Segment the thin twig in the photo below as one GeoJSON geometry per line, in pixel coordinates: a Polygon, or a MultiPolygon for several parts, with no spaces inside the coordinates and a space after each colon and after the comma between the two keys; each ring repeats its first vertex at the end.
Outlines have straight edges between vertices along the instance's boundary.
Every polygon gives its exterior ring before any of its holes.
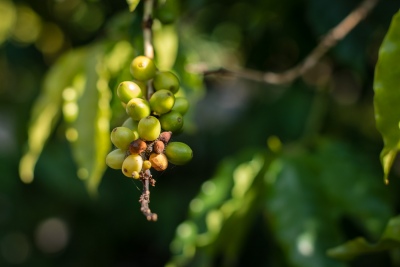
{"type": "Polygon", "coordinates": [[[141,212],[144,214],[148,221],[157,221],[158,217],[156,213],[152,213],[149,207],[150,199],[150,193],[149,186],[151,183],[154,187],[154,181],[151,174],[149,170],[145,170],[147,171],[143,172],[140,179],[141,179],[143,185],[142,194],[140,197],[139,201],[141,204],[141,212]]]}
{"type": "Polygon", "coordinates": [[[191,66],[190,69],[195,72],[202,73],[205,75],[217,74],[222,75],[228,75],[255,81],[268,83],[271,84],[286,84],[291,82],[302,75],[315,66],[326,52],[336,45],[340,41],[366,17],[377,4],[380,0],[365,0],[358,6],[336,26],[328,32],[320,42],[309,54],[304,60],[294,67],[281,73],[267,72],[263,72],[255,70],[245,69],[234,70],[222,67],[214,70],[209,70],[203,66],[191,66]]]}
{"type": "MultiPolygon", "coordinates": [[[[154,0],[144,0],[144,11],[142,25],[143,30],[144,48],[144,55],[149,58],[154,59],[154,49],[152,41],[152,28],[153,20],[152,16],[153,14],[154,0]]],[[[156,213],[152,213],[149,207],[150,199],[150,194],[149,185],[155,186],[155,181],[152,177],[150,170],[145,170],[147,171],[141,172],[140,178],[142,182],[143,186],[142,193],[139,200],[141,204],[141,212],[144,214],[148,221],[157,221],[158,217],[156,213]]],[[[153,91],[152,83],[151,80],[147,82],[147,89],[146,98],[149,99],[153,91]]]]}

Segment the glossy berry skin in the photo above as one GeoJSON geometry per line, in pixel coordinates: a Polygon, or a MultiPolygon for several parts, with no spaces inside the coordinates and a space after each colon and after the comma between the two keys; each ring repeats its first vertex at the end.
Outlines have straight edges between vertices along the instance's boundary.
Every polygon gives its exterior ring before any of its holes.
{"type": "Polygon", "coordinates": [[[106,163],[110,168],[115,169],[121,169],[122,167],[123,162],[125,158],[126,152],[120,149],[116,149],[112,151],[106,156],[106,163]]]}
{"type": "Polygon", "coordinates": [[[165,154],[167,157],[169,162],[176,165],[183,165],[187,163],[193,158],[193,154],[192,150],[189,146],[184,143],[180,142],[170,142],[167,146],[165,150],[165,154]]]}
{"type": "Polygon", "coordinates": [[[156,91],[162,90],[163,89],[171,91],[174,95],[178,91],[180,87],[180,83],[179,80],[176,75],[169,71],[161,71],[163,72],[158,72],[154,77],[153,82],[153,86],[156,91]]]}
{"type": "Polygon", "coordinates": [[[150,169],[152,166],[151,162],[149,160],[145,160],[143,163],[142,169],[145,170],[150,169]]]}
{"type": "Polygon", "coordinates": [[[147,141],[153,141],[157,139],[160,134],[161,130],[161,125],[158,119],[153,116],[149,116],[140,120],[138,126],[139,137],[147,141]]]}
{"type": "Polygon", "coordinates": [[[140,81],[146,81],[153,78],[155,76],[156,72],[156,67],[152,59],[149,58],[144,56],[138,56],[132,60],[130,67],[130,71],[134,79],[136,79],[140,81]]]}
{"type": "Polygon", "coordinates": [[[134,135],[134,140],[138,139],[139,138],[138,129],[138,121],[135,121],[131,118],[127,118],[122,125],[122,127],[125,127],[131,129],[134,135]]]}
{"type": "Polygon", "coordinates": [[[183,125],[183,121],[184,121],[182,116],[179,112],[172,110],[171,111],[165,114],[161,115],[159,119],[161,124],[162,129],[166,131],[170,131],[174,133],[178,132],[182,127],[183,125]]]}
{"type": "Polygon", "coordinates": [[[126,157],[126,158],[123,162],[122,167],[122,171],[124,175],[130,178],[132,178],[132,173],[135,172],[140,172],[142,168],[143,162],[143,160],[141,156],[137,154],[133,154],[126,157]]]}
{"type": "Polygon", "coordinates": [[[120,100],[124,103],[128,103],[131,99],[140,97],[141,95],[142,97],[142,91],[140,87],[135,83],[131,81],[125,81],[120,83],[117,89],[117,94],[120,100]]]}
{"type": "Polygon", "coordinates": [[[167,155],[161,154],[152,153],[150,156],[149,161],[150,161],[153,168],[158,171],[162,171],[166,169],[168,166],[168,160],[166,156],[167,155]]]}
{"type": "Polygon", "coordinates": [[[121,149],[124,150],[128,149],[129,146],[132,141],[134,141],[135,136],[133,132],[129,128],[123,127],[117,127],[113,129],[111,133],[111,140],[112,142],[116,147],[121,149]]]}
{"type": "Polygon", "coordinates": [[[174,105],[172,109],[180,113],[182,116],[186,114],[189,108],[189,103],[187,99],[183,97],[177,97],[176,96],[174,105]]]}
{"type": "Polygon", "coordinates": [[[126,111],[129,116],[134,120],[137,121],[150,115],[150,111],[151,112],[149,103],[145,100],[140,98],[133,98],[127,103],[126,107],[126,111]]]}
{"type": "Polygon", "coordinates": [[[156,91],[151,97],[149,101],[150,103],[151,110],[158,114],[159,115],[166,113],[170,111],[174,105],[175,101],[175,98],[172,92],[168,90],[162,90],[156,91]]]}

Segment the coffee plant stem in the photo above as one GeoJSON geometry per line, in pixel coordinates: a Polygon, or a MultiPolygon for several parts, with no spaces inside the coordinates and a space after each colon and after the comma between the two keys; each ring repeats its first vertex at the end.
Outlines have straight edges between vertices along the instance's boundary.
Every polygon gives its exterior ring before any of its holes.
{"type": "Polygon", "coordinates": [[[143,177],[141,177],[141,179],[143,186],[142,193],[140,197],[139,201],[141,204],[141,212],[144,214],[148,221],[157,221],[157,215],[156,213],[152,213],[149,207],[150,199],[150,193],[149,186],[151,183],[154,187],[155,180],[152,177],[150,171],[146,171],[143,173],[143,177]]]}
{"type": "Polygon", "coordinates": [[[306,57],[306,58],[294,67],[281,73],[268,72],[246,69],[241,69],[235,70],[222,67],[217,69],[209,69],[203,64],[189,66],[190,71],[191,71],[205,75],[219,75],[234,76],[240,78],[277,85],[287,84],[292,82],[315,66],[326,53],[340,41],[346,37],[373,9],[380,0],[365,0],[359,5],[337,25],[333,28],[323,37],[319,43],[306,57]]]}
{"type": "MultiPolygon", "coordinates": [[[[144,3],[144,11],[142,24],[143,29],[144,49],[144,55],[149,58],[153,59],[154,57],[154,49],[152,41],[152,33],[153,15],[154,1],[152,0],[145,0],[144,3]]],[[[152,82],[148,80],[147,85],[147,89],[145,95],[146,99],[148,100],[153,92],[152,82]]]]}

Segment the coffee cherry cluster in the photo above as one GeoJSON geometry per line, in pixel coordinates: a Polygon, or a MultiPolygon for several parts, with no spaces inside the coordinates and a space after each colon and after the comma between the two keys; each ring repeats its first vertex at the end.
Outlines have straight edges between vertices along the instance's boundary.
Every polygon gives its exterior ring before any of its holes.
{"type": "Polygon", "coordinates": [[[124,175],[131,178],[139,179],[149,175],[149,170],[164,171],[170,163],[177,165],[184,165],[192,159],[193,153],[189,146],[181,142],[170,142],[172,134],[180,132],[183,126],[183,117],[189,108],[189,104],[186,98],[175,96],[181,86],[176,75],[169,71],[158,71],[152,59],[144,56],[138,56],[131,61],[130,71],[135,81],[122,81],[117,88],[117,94],[123,105],[129,118],[119,127],[114,128],[111,133],[111,140],[116,149],[110,152],[106,158],[106,164],[112,169],[121,169],[124,175]],[[148,97],[148,91],[150,87],[154,92],[148,97]]]}

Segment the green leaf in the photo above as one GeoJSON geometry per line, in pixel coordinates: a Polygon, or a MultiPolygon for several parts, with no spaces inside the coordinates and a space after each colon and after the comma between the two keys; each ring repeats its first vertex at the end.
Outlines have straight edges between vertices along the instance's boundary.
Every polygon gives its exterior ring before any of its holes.
{"type": "Polygon", "coordinates": [[[378,242],[374,244],[368,243],[365,238],[361,237],[356,238],[341,245],[328,250],[327,254],[331,257],[341,260],[351,260],[354,258],[363,254],[378,252],[400,247],[400,215],[391,219],[388,224],[382,236],[378,242]]]}
{"type": "Polygon", "coordinates": [[[296,150],[286,152],[282,157],[274,161],[266,174],[266,182],[270,184],[266,202],[266,216],[278,243],[282,247],[291,266],[302,267],[335,266],[342,266],[344,265],[327,257],[326,250],[344,240],[340,222],[345,218],[360,226],[371,237],[377,237],[384,227],[385,222],[393,213],[388,196],[387,188],[375,178],[378,171],[371,167],[366,156],[341,143],[328,140],[319,140],[312,151],[296,150]]]}
{"type": "Polygon", "coordinates": [[[391,167],[400,147],[400,109],[398,108],[400,101],[400,92],[399,88],[400,84],[400,67],[399,63],[400,57],[400,11],[393,18],[389,29],[380,48],[378,62],[375,70],[374,85],[374,93],[375,91],[374,101],[376,124],[377,128],[381,134],[384,142],[384,147],[380,156],[384,174],[384,181],[388,184],[388,178],[391,167]]]}
{"type": "Polygon", "coordinates": [[[136,8],[140,1],[141,0],[126,0],[129,7],[130,12],[133,12],[136,8]]]}
{"type": "Polygon", "coordinates": [[[0,16],[2,19],[0,25],[0,44],[2,44],[8,37],[13,27],[16,20],[16,12],[14,4],[10,1],[6,0],[2,0],[1,2],[0,0],[0,16]]]}
{"type": "Polygon", "coordinates": [[[203,183],[201,192],[192,201],[190,205],[190,217],[178,227],[176,235],[171,245],[172,252],[176,254],[168,266],[185,266],[195,258],[201,258],[200,263],[194,266],[211,266],[213,259],[216,255],[222,254],[224,263],[220,266],[231,266],[239,257],[239,252],[246,234],[255,217],[261,209],[262,199],[265,193],[265,189],[263,185],[263,174],[267,165],[265,154],[254,152],[242,152],[239,156],[224,161],[213,178],[203,183]]]}
{"type": "Polygon", "coordinates": [[[178,37],[175,25],[163,25],[153,30],[153,42],[156,55],[157,65],[159,69],[164,70],[168,70],[172,68],[176,60],[177,55],[178,51],[178,37]]]}
{"type": "Polygon", "coordinates": [[[28,140],[27,149],[20,161],[19,168],[19,172],[21,180],[26,183],[30,183],[34,177],[34,169],[37,161],[50,134],[54,128],[55,124],[58,120],[60,115],[60,107],[62,103],[62,93],[65,88],[70,85],[72,79],[79,70],[79,66],[83,65],[85,53],[83,50],[73,50],[61,57],[49,71],[45,78],[42,90],[35,102],[32,109],[32,114],[29,125],[28,132],[28,140]]]}
{"type": "Polygon", "coordinates": [[[108,85],[110,77],[109,72],[105,65],[104,56],[106,48],[104,44],[99,44],[89,49],[84,70],[75,77],[73,87],[78,97],[76,102],[77,108],[77,114],[70,123],[66,132],[67,138],[70,142],[72,146],[72,152],[74,159],[78,166],[78,177],[86,181],[89,191],[92,195],[96,194],[98,185],[106,168],[105,159],[111,147],[109,124],[111,113],[110,107],[111,93],[108,85]]]}

